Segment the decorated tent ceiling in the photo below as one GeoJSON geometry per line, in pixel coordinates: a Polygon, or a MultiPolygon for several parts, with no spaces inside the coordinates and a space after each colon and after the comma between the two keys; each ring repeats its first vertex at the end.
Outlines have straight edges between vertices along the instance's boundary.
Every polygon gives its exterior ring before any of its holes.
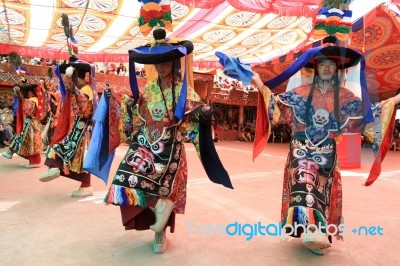
{"type": "MultiPolygon", "coordinates": [[[[382,4],[371,11],[354,23],[348,46],[349,47],[358,51],[364,55],[366,64],[366,78],[370,95],[374,101],[378,101],[383,100],[395,95],[400,88],[400,16],[397,9],[395,11],[388,6],[382,4]]],[[[268,80],[283,72],[293,61],[295,57],[300,54],[292,52],[265,64],[259,64],[253,67],[261,76],[263,80],[268,80]]],[[[286,82],[276,89],[276,92],[281,92],[285,90],[286,82]]]]}
{"type": "MultiPolygon", "coordinates": [[[[273,0],[204,0],[200,1],[190,0],[177,0],[171,2],[173,24],[174,30],[168,37],[187,38],[192,40],[195,46],[194,60],[198,62],[213,62],[217,60],[214,54],[216,50],[223,51],[228,54],[240,57],[243,61],[251,63],[260,63],[271,59],[303,45],[307,41],[312,29],[312,19],[320,9],[322,0],[301,0],[295,1],[273,0]]],[[[91,61],[107,61],[112,62],[127,61],[127,51],[148,42],[150,38],[142,35],[139,30],[137,21],[140,7],[140,3],[136,0],[15,0],[1,2],[0,10],[0,52],[5,53],[11,50],[15,50],[28,56],[68,58],[66,40],[61,23],[61,14],[66,13],[69,17],[79,44],[80,59],[91,61]]]]}

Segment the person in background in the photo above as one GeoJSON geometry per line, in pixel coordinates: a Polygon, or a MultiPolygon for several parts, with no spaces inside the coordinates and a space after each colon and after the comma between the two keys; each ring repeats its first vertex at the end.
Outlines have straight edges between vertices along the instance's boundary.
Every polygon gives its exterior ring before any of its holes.
{"type": "Polygon", "coordinates": [[[17,134],[15,134],[9,144],[9,149],[1,154],[8,159],[12,159],[14,153],[28,160],[30,164],[24,165],[28,168],[36,168],[40,167],[41,159],[42,142],[41,141],[41,126],[39,117],[41,116],[41,111],[43,108],[39,102],[38,95],[41,91],[41,87],[36,84],[23,84],[14,86],[14,95],[18,97],[17,126],[17,134]],[[23,121],[23,116],[26,119],[23,121]]]}
{"type": "Polygon", "coordinates": [[[116,69],[115,63],[110,63],[108,66],[108,72],[106,72],[106,74],[110,74],[115,75],[116,73],[117,67],[116,69]]]}
{"type": "Polygon", "coordinates": [[[85,79],[86,73],[95,73],[91,71],[92,65],[79,60],[75,57],[71,57],[70,63],[59,66],[61,73],[65,73],[64,78],[59,80],[66,88],[64,99],[62,102],[61,111],[58,121],[58,126],[55,130],[46,157],[45,165],[49,167],[48,171],[40,176],[39,180],[43,182],[49,182],[60,176],[63,176],[80,182],[80,188],[71,193],[71,197],[84,197],[93,195],[93,190],[91,186],[91,174],[83,170],[84,157],[84,153],[86,149],[86,140],[85,136],[90,125],[93,113],[94,93],[90,83],[87,83],[85,79]],[[72,113],[74,120],[70,120],[72,113]]]}
{"type": "Polygon", "coordinates": [[[0,148],[4,148],[6,145],[4,144],[5,138],[4,126],[3,125],[2,121],[1,117],[2,118],[4,113],[3,109],[0,109],[0,148]]]}
{"type": "Polygon", "coordinates": [[[242,127],[242,128],[239,134],[239,139],[242,140],[246,141],[247,142],[251,142],[251,137],[250,133],[246,131],[245,127],[242,127]]]}
{"type": "MultiPolygon", "coordinates": [[[[254,159],[263,147],[261,137],[270,133],[269,127],[262,124],[260,117],[265,117],[270,125],[280,123],[289,124],[294,134],[290,144],[287,162],[285,168],[283,180],[282,206],[281,217],[282,226],[297,226],[299,230],[287,231],[292,237],[303,237],[303,245],[316,255],[324,255],[327,248],[331,247],[332,237],[341,238],[340,230],[333,230],[343,224],[342,205],[342,185],[336,145],[341,140],[343,132],[365,132],[371,129],[373,125],[389,125],[390,116],[381,117],[381,110],[393,111],[396,104],[400,103],[400,94],[376,105],[370,105],[369,95],[360,87],[367,82],[361,80],[363,76],[359,74],[360,86],[352,88],[346,88],[340,74],[348,68],[355,66],[363,59],[362,55],[352,49],[336,46],[337,42],[335,36],[330,36],[324,40],[325,46],[310,49],[297,59],[294,65],[275,78],[264,83],[258,73],[254,72],[253,83],[257,88],[263,98],[262,115],[257,117],[257,131],[263,134],[256,135],[254,159]],[[286,92],[275,96],[268,86],[275,86],[286,77],[290,77],[303,67],[313,70],[314,75],[310,83],[292,87],[288,86],[286,92]],[[258,131],[261,125],[263,130],[258,131]],[[375,111],[375,122],[373,115],[375,111]]],[[[383,127],[381,132],[372,136],[379,149],[377,153],[384,154],[388,148],[386,134],[392,135],[389,129],[383,127]]],[[[366,186],[372,184],[377,179],[376,170],[372,170],[366,182],[366,186]]],[[[381,163],[381,156],[377,156],[377,163],[373,167],[381,163]]],[[[307,79],[297,79],[303,81],[307,79]]],[[[348,72],[352,74],[357,72],[348,72]]]]}
{"type": "Polygon", "coordinates": [[[61,95],[59,91],[52,91],[50,87],[48,87],[49,82],[44,82],[45,93],[49,106],[49,110],[46,119],[42,121],[42,125],[44,125],[41,136],[43,144],[43,152],[47,152],[48,147],[53,137],[56,126],[57,127],[60,114],[61,110],[61,105],[60,103],[61,99],[61,95]]]}
{"type": "Polygon", "coordinates": [[[77,56],[78,52],[77,42],[74,41],[72,27],[71,29],[68,15],[62,13],[61,20],[67,40],[68,50],[70,54],[69,63],[60,65],[56,67],[55,72],[59,81],[59,88],[62,100],[61,107],[61,111],[57,126],[51,140],[50,147],[47,152],[45,165],[49,167],[47,172],[41,175],[38,179],[42,182],[49,182],[60,176],[63,176],[80,182],[79,189],[72,192],[70,197],[84,197],[93,195],[93,190],[91,186],[91,175],[83,169],[84,157],[86,146],[86,134],[88,129],[92,122],[92,118],[95,107],[97,103],[97,95],[95,79],[95,66],[86,62],[79,60],[77,56]],[[89,73],[89,82],[86,82],[86,74],[89,73]]]}
{"type": "Polygon", "coordinates": [[[1,110],[0,117],[0,127],[2,128],[1,133],[2,142],[1,140],[0,142],[0,146],[8,146],[11,139],[13,138],[14,134],[14,130],[12,126],[13,121],[14,119],[14,115],[12,111],[7,107],[5,107],[5,108],[1,110]]]}
{"type": "Polygon", "coordinates": [[[125,75],[126,71],[126,68],[123,63],[120,63],[120,64],[117,69],[117,75],[121,75],[121,76],[125,75]],[[122,74],[120,73],[123,72],[122,74]]]}

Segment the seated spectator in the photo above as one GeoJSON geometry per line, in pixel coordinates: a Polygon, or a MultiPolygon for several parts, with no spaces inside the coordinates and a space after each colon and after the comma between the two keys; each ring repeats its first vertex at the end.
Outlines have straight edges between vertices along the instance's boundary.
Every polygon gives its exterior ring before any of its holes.
{"type": "Polygon", "coordinates": [[[103,73],[107,74],[108,72],[108,64],[107,62],[103,62],[100,67],[99,72],[99,73],[103,73]]]}
{"type": "Polygon", "coordinates": [[[391,149],[395,150],[395,147],[399,147],[400,143],[400,133],[398,129],[395,129],[393,135],[392,140],[391,149]]]}
{"type": "Polygon", "coordinates": [[[121,76],[125,75],[126,71],[126,68],[123,63],[120,63],[119,67],[117,69],[117,75],[121,75],[121,76]],[[124,73],[121,73],[122,72],[124,73]]]}
{"type": "Polygon", "coordinates": [[[282,132],[279,126],[280,125],[274,125],[272,129],[273,139],[271,140],[275,143],[278,142],[282,143],[282,132]]]}
{"type": "Polygon", "coordinates": [[[239,140],[249,142],[253,141],[252,140],[250,132],[246,132],[245,128],[243,127],[239,134],[239,140]]]}
{"type": "Polygon", "coordinates": [[[127,70],[125,66],[122,66],[122,67],[119,72],[117,72],[119,76],[125,76],[127,74],[127,70]]]}
{"type": "Polygon", "coordinates": [[[108,74],[116,74],[116,71],[117,69],[114,63],[110,63],[109,67],[108,68],[108,74]]]}
{"type": "Polygon", "coordinates": [[[13,117],[13,112],[7,107],[3,109],[0,109],[0,148],[6,146],[12,138],[14,134],[13,132],[12,123],[14,118],[13,117]]]}
{"type": "Polygon", "coordinates": [[[216,132],[213,140],[214,142],[218,142],[219,141],[218,136],[218,135],[216,132]]]}
{"type": "Polygon", "coordinates": [[[250,139],[251,142],[253,139],[253,132],[252,125],[250,121],[246,122],[244,129],[245,128],[246,135],[248,139],[250,139]]]}

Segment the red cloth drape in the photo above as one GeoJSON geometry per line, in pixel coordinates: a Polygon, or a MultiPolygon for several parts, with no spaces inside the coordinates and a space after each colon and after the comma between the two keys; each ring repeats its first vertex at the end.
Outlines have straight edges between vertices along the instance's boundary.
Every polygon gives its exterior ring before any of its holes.
{"type": "Polygon", "coordinates": [[[253,147],[253,162],[257,156],[262,152],[269,138],[270,133],[269,126],[270,121],[269,121],[264,100],[262,95],[259,91],[258,96],[257,114],[256,123],[256,127],[254,140],[253,147]]]}
{"type": "MultiPolygon", "coordinates": [[[[369,186],[373,184],[374,182],[379,176],[381,172],[381,165],[391,145],[391,141],[392,139],[395,122],[396,111],[393,111],[390,123],[387,129],[383,138],[382,143],[380,147],[374,162],[371,169],[370,173],[365,183],[365,186],[369,186]]],[[[397,110],[397,108],[394,109],[397,110]]]]}
{"type": "Polygon", "coordinates": [[[18,100],[18,105],[16,117],[16,134],[19,135],[22,131],[24,123],[23,106],[23,99],[22,102],[20,97],[18,100]]]}
{"type": "Polygon", "coordinates": [[[67,89],[65,98],[62,104],[62,108],[59,120],[56,128],[51,142],[50,145],[53,145],[58,143],[62,141],[67,135],[69,131],[70,126],[71,112],[71,95],[69,89],[68,91],[67,89]]]}

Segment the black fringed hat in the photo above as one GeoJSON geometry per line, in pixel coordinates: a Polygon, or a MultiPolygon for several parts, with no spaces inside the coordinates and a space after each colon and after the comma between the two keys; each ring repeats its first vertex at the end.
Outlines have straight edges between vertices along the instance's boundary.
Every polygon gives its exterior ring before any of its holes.
{"type": "Polygon", "coordinates": [[[69,62],[70,63],[62,64],[60,66],[60,72],[63,74],[65,74],[66,69],[71,66],[76,69],[76,70],[78,73],[78,77],[82,79],[86,79],[85,78],[86,73],[90,73],[91,71],[91,66],[89,63],[82,61],[77,58],[73,56],[74,57],[70,57],[69,62]]]}
{"type": "MultiPolygon", "coordinates": [[[[193,43],[187,40],[172,40],[166,39],[166,31],[162,28],[158,28],[153,31],[154,40],[147,45],[138,47],[129,51],[129,75],[131,88],[135,103],[139,96],[139,91],[136,78],[135,67],[135,63],[148,64],[159,64],[169,62],[173,62],[183,57],[187,60],[187,56],[192,52],[194,48],[193,43]]],[[[185,107],[187,88],[186,61],[185,63],[185,69],[183,77],[182,88],[178,103],[174,115],[179,119],[183,119],[185,112],[185,107]]]]}
{"type": "Polygon", "coordinates": [[[339,46],[336,46],[337,42],[337,38],[334,36],[329,36],[324,38],[323,42],[326,46],[318,51],[310,60],[305,67],[312,68],[316,68],[318,61],[328,60],[332,60],[335,62],[338,69],[345,69],[349,68],[358,64],[362,58],[361,54],[356,51],[352,49],[339,46]]]}
{"type": "Polygon", "coordinates": [[[19,86],[22,92],[23,91],[28,91],[30,90],[35,92],[35,90],[38,86],[38,84],[23,84],[19,85],[19,86]]]}
{"type": "Polygon", "coordinates": [[[28,98],[27,94],[29,90],[30,91],[31,91],[35,93],[35,95],[37,95],[37,91],[36,90],[38,86],[38,84],[20,84],[22,85],[18,85],[18,86],[20,89],[24,97],[24,98],[28,98]]]}

